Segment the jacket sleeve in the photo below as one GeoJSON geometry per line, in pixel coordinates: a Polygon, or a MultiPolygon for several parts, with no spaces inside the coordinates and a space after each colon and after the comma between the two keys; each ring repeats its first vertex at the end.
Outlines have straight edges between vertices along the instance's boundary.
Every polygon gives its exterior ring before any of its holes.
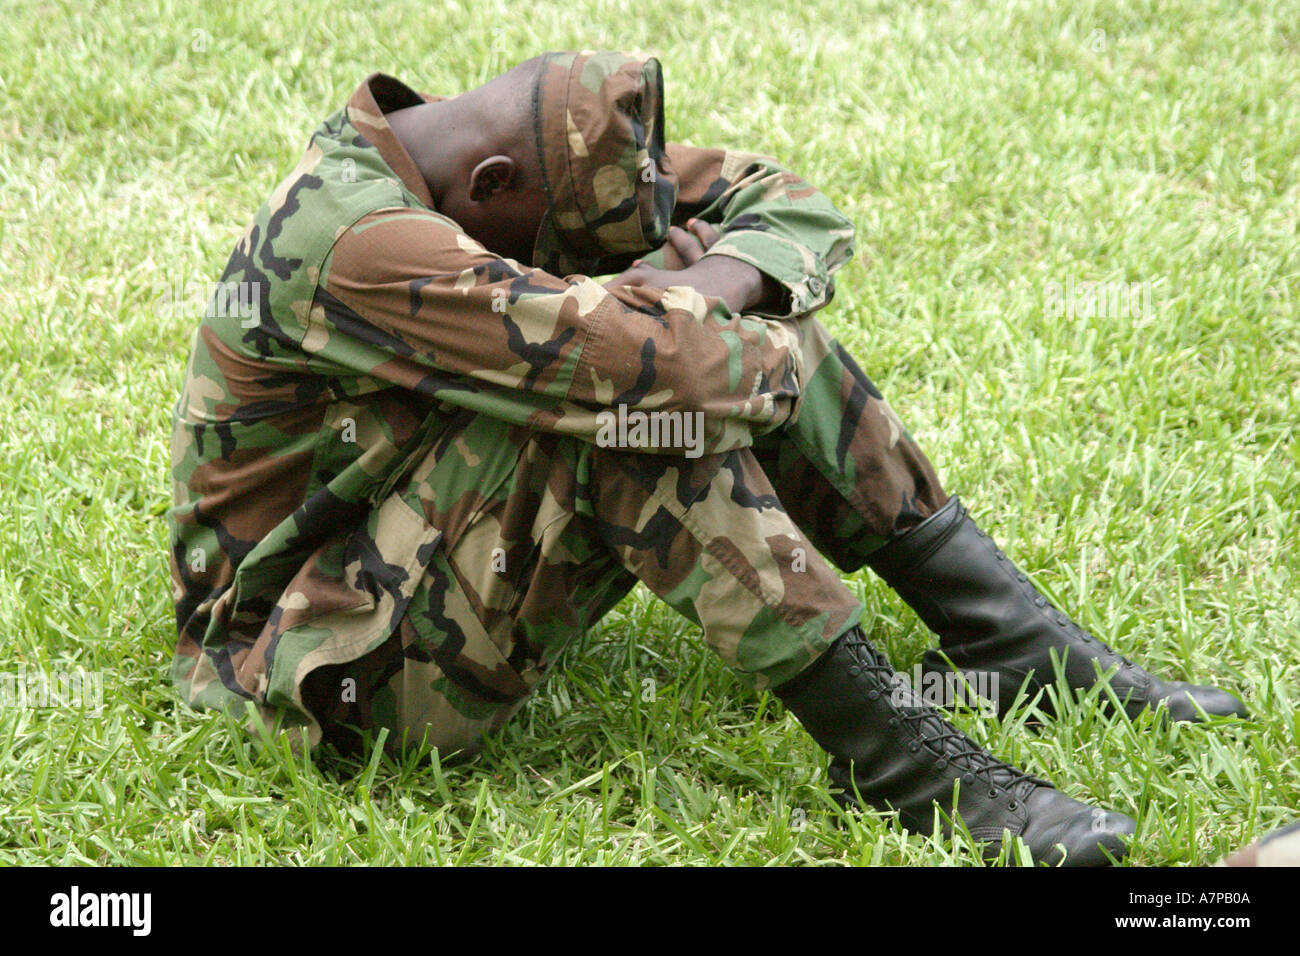
{"type": "Polygon", "coordinates": [[[722,149],[705,149],[670,143],[666,150],[679,179],[678,197],[672,221],[681,226],[688,218],[698,218],[717,226],[722,236],[705,255],[723,255],[746,261],[776,281],[786,292],[782,310],[767,314],[779,319],[810,312],[825,306],[834,295],[832,275],[852,257],[855,230],[852,221],[839,212],[821,192],[768,156],[722,149]]]}
{"type": "MultiPolygon", "coordinates": [[[[435,399],[517,424],[599,442],[611,409],[624,405],[627,411],[701,413],[704,454],[749,445],[753,435],[781,426],[797,412],[801,360],[795,331],[778,322],[732,313],[722,301],[682,286],[661,290],[628,286],[610,291],[588,276],[558,277],[490,253],[449,219],[431,211],[404,208],[374,211],[340,234],[322,267],[302,342],[314,370],[329,376],[360,377],[359,389],[400,386],[435,399]]],[[[636,450],[681,454],[680,448],[643,447],[636,450]]]]}

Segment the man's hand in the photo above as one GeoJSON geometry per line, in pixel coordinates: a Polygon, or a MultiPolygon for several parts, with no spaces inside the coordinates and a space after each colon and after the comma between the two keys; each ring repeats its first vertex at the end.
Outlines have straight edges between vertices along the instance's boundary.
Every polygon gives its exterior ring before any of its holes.
{"type": "Polygon", "coordinates": [[[706,251],[718,241],[719,233],[711,224],[695,219],[687,220],[687,229],[672,225],[667,232],[667,240],[661,248],[664,255],[664,271],[681,271],[698,261],[706,251]]]}
{"type": "Polygon", "coordinates": [[[606,283],[606,287],[621,286],[648,286],[659,288],[687,285],[703,295],[721,298],[732,312],[739,313],[760,305],[769,306],[778,300],[780,289],[774,281],[754,267],[740,260],[724,256],[705,257],[703,253],[717,241],[719,235],[712,225],[698,220],[688,220],[689,231],[676,226],[670,227],[667,242],[663,247],[666,269],[656,269],[640,261],[606,283]]]}

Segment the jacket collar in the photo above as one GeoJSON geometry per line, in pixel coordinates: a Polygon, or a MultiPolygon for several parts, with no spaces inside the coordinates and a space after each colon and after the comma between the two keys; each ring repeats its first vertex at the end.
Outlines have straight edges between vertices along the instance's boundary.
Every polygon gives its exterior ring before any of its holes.
{"type": "Polygon", "coordinates": [[[440,101],[446,98],[419,93],[390,75],[377,72],[367,77],[349,98],[346,109],[349,122],[379,153],[384,162],[399,176],[405,186],[425,205],[432,209],[434,205],[428,186],[418,168],[391,128],[385,117],[387,113],[423,103],[440,101]]]}

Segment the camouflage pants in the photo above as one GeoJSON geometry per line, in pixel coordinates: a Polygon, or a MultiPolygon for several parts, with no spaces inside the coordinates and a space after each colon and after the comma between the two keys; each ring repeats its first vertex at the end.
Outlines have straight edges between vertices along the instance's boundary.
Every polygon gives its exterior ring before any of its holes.
{"type": "MultiPolygon", "coordinates": [[[[805,365],[803,406],[795,423],[757,439],[753,447],[694,459],[600,447],[568,437],[519,428],[483,416],[461,415],[445,439],[465,448],[498,450],[508,475],[498,486],[440,514],[444,537],[396,632],[383,644],[352,662],[322,666],[306,676],[301,693],[329,741],[344,750],[354,749],[360,732],[389,728],[391,741],[429,741],[444,754],[476,752],[483,736],[511,718],[569,642],[615,606],[638,581],[701,628],[706,643],[750,685],[759,689],[791,679],[860,618],[862,607],[821,553],[843,571],[854,571],[889,538],[928,517],[947,500],[930,463],[865,374],[812,316],[799,319],[805,365]]],[[[490,467],[477,452],[474,467],[490,467]]]]}

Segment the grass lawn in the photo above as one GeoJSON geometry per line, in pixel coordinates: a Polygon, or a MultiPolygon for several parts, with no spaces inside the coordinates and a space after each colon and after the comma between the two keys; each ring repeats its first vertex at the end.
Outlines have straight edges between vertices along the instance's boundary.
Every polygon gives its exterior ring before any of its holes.
{"type": "MultiPolygon", "coordinates": [[[[170,417],[194,326],[206,291],[259,202],[294,164],[312,130],[370,72],[383,69],[433,93],[460,92],[541,50],[598,47],[654,50],[665,66],[669,138],[773,154],[825,191],[858,225],[858,252],[823,319],[861,361],[977,519],[1073,615],[1114,647],[1164,676],[1218,683],[1249,700],[1253,722],[1169,727],[1100,716],[1084,701],[1038,731],[965,712],[955,719],[977,739],[1071,794],[1138,818],[1135,865],[1205,864],[1300,813],[1300,554],[1297,550],[1300,380],[1300,3],[1209,0],[924,3],[806,0],[790,15],[756,3],[481,3],[5,2],[0,68],[0,673],[88,673],[102,678],[103,708],[0,708],[0,863],[241,863],[978,864],[969,843],[906,836],[878,814],[837,824],[819,749],[773,697],[748,693],[704,646],[697,630],[638,591],[581,641],[510,726],[471,764],[440,766],[432,753],[349,765],[250,738],[236,717],[184,710],[166,678],[175,634],[166,559],[170,417]]],[[[888,588],[865,572],[849,579],[867,606],[867,630],[903,670],[920,658],[930,634],[888,588]]]]}

